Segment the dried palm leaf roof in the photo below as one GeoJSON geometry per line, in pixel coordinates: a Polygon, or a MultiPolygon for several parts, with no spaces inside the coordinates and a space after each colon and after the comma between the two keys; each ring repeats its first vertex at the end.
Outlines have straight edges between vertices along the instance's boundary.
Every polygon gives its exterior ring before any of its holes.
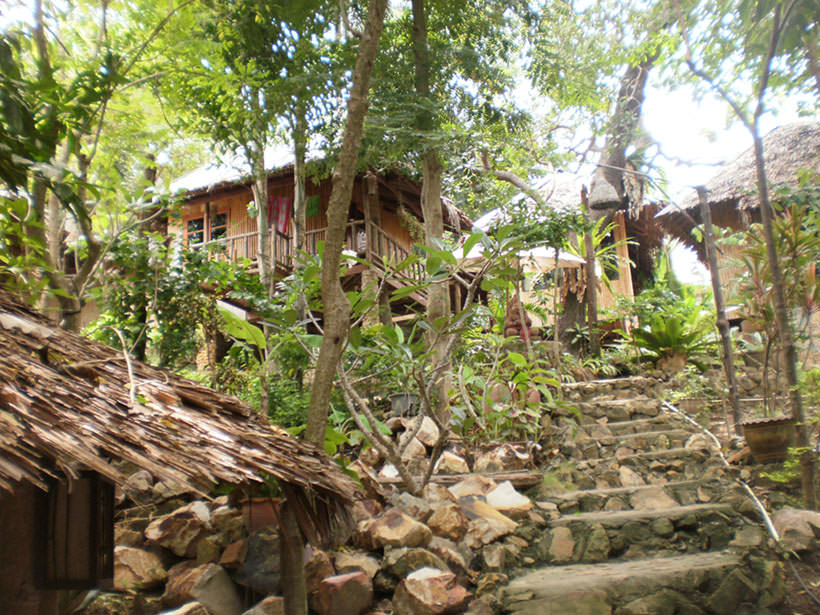
{"type": "Polygon", "coordinates": [[[262,484],[265,474],[275,477],[294,499],[302,528],[311,539],[332,534],[346,519],[345,505],[357,494],[356,484],[322,451],[259,418],[246,404],[235,398],[160,369],[137,362],[128,362],[122,352],[57,327],[0,289],[0,490],[12,491],[21,480],[47,490],[47,476],[70,479],[87,468],[119,484],[126,479],[113,463],[122,459],[148,471],[158,479],[176,481],[203,495],[216,482],[240,485],[262,484]]]}
{"type": "MultiPolygon", "coordinates": [[[[773,130],[762,139],[766,172],[770,187],[787,186],[793,187],[798,185],[800,171],[804,169],[820,173],[820,123],[802,122],[782,126],[773,130]]],[[[732,162],[728,164],[706,184],[707,200],[712,212],[713,223],[718,226],[738,229],[742,227],[743,216],[748,216],[748,220],[758,219],[759,201],[754,153],[753,148],[749,148],[732,162]]],[[[655,216],[667,232],[692,247],[699,248],[699,243],[691,236],[691,231],[701,220],[697,195],[693,190],[680,205],[668,205],[655,216]]]]}

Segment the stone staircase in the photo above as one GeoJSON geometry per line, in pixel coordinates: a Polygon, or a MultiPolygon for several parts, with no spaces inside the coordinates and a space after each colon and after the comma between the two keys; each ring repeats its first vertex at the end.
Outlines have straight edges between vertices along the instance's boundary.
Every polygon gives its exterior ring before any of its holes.
{"type": "Polygon", "coordinates": [[[529,571],[517,570],[503,593],[504,613],[522,615],[774,614],[783,596],[782,568],[769,551],[769,541],[755,509],[711,447],[708,439],[673,414],[662,411],[658,398],[660,383],[650,379],[637,377],[574,384],[566,388],[569,401],[581,412],[579,425],[561,439],[559,460],[549,468],[538,505],[551,516],[542,532],[530,540],[524,555],[534,564],[529,571]]]}

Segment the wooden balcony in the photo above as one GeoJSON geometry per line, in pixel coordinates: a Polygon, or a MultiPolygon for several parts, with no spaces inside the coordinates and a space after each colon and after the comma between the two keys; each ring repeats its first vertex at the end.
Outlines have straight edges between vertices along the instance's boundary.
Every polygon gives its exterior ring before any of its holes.
{"type": "MultiPolygon", "coordinates": [[[[411,252],[375,224],[371,223],[367,229],[365,221],[355,221],[347,224],[344,249],[347,253],[354,254],[368,264],[358,263],[348,269],[348,275],[360,273],[369,267],[374,268],[378,274],[383,275],[397,264],[410,256],[411,252]]],[[[213,258],[235,261],[247,258],[255,269],[258,251],[258,236],[256,232],[223,237],[202,244],[213,258]]],[[[294,237],[272,230],[270,236],[269,253],[275,274],[284,276],[292,272],[294,267],[294,237]]],[[[389,282],[394,288],[422,282],[425,274],[424,262],[417,262],[399,272],[390,275],[389,282]]],[[[306,231],[305,252],[312,255],[318,254],[319,243],[325,241],[327,228],[306,231]]]]}

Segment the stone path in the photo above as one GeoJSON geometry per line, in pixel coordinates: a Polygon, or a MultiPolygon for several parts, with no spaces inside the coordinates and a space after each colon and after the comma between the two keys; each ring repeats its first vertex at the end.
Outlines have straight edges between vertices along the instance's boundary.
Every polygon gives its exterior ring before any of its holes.
{"type": "Polygon", "coordinates": [[[512,578],[503,595],[504,612],[519,615],[547,615],[756,614],[772,613],[783,597],[782,569],[768,550],[768,540],[754,508],[736,484],[731,473],[710,450],[708,440],[673,415],[661,411],[657,381],[638,377],[569,385],[568,398],[582,413],[575,438],[565,440],[560,452],[567,460],[556,465],[545,485],[551,487],[539,503],[542,509],[555,511],[543,532],[532,540],[527,552],[535,567],[512,578]]]}

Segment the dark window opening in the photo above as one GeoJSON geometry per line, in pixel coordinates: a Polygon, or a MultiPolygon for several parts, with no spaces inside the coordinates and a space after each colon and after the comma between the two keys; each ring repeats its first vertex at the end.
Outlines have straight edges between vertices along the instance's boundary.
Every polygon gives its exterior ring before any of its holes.
{"type": "Polygon", "coordinates": [[[213,241],[225,236],[227,235],[228,215],[226,211],[222,213],[219,213],[211,217],[210,224],[210,240],[213,241]]]}
{"type": "Polygon", "coordinates": [[[192,247],[203,244],[205,240],[204,217],[190,219],[187,223],[187,243],[189,247],[192,247]]]}

